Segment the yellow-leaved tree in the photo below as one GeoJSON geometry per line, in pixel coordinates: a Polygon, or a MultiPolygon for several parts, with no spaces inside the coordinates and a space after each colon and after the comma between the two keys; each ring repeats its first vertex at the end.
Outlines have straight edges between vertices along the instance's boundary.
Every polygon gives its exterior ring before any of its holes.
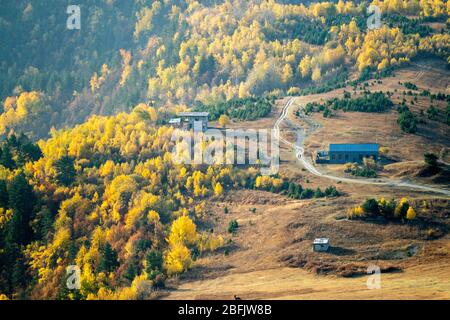
{"type": "Polygon", "coordinates": [[[177,243],[173,245],[172,244],[169,250],[165,257],[165,266],[169,274],[177,274],[187,270],[191,267],[192,263],[191,252],[186,246],[181,243],[177,243]]]}
{"type": "Polygon", "coordinates": [[[165,256],[164,263],[168,273],[171,274],[177,274],[189,269],[192,264],[191,252],[186,245],[192,245],[196,243],[198,238],[198,235],[196,231],[196,227],[192,220],[187,216],[183,215],[173,222],[171,229],[171,232],[167,240],[169,244],[169,249],[165,256]]]}
{"type": "Polygon", "coordinates": [[[198,234],[197,236],[196,226],[191,219],[187,216],[183,215],[174,221],[171,228],[171,232],[168,239],[169,246],[173,246],[177,244],[190,245],[194,244],[197,240],[198,234]]]}
{"type": "Polygon", "coordinates": [[[224,128],[230,123],[230,119],[227,115],[223,114],[219,117],[218,121],[219,125],[224,128]]]}
{"type": "Polygon", "coordinates": [[[321,71],[320,67],[316,66],[313,71],[312,74],[311,79],[316,82],[320,81],[321,77],[321,71]]]}
{"type": "Polygon", "coordinates": [[[219,196],[223,194],[223,189],[222,185],[218,182],[218,184],[217,182],[214,188],[214,194],[217,196],[219,196]]]}
{"type": "Polygon", "coordinates": [[[412,220],[416,218],[416,213],[413,207],[411,206],[410,206],[407,211],[406,217],[408,220],[412,220]]]}
{"type": "Polygon", "coordinates": [[[348,214],[348,218],[352,219],[353,218],[359,218],[363,216],[364,215],[364,211],[362,207],[360,206],[356,207],[355,207],[349,210],[348,214]]]}
{"type": "Polygon", "coordinates": [[[309,76],[311,72],[312,68],[311,62],[311,58],[309,55],[305,55],[301,61],[299,65],[299,70],[303,78],[305,78],[309,76]]]}

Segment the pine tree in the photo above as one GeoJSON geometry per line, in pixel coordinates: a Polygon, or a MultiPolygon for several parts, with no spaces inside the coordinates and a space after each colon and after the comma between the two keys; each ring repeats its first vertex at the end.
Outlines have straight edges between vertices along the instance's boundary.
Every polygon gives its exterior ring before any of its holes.
{"type": "Polygon", "coordinates": [[[41,150],[37,144],[33,144],[25,134],[20,134],[22,135],[18,138],[17,147],[17,158],[18,156],[17,164],[21,166],[25,164],[26,162],[31,161],[36,161],[41,158],[43,154],[41,150]]]}
{"type": "Polygon", "coordinates": [[[32,187],[28,183],[23,173],[21,172],[13,179],[8,188],[9,202],[9,206],[13,211],[13,215],[8,226],[8,231],[7,242],[19,244],[28,244],[32,238],[32,230],[30,224],[32,218],[35,199],[32,187]]]}
{"type": "Polygon", "coordinates": [[[158,251],[153,249],[146,254],[146,271],[147,273],[151,273],[151,271],[162,271],[163,259],[162,253],[158,251]]]}
{"type": "Polygon", "coordinates": [[[117,254],[117,252],[113,249],[109,243],[106,243],[103,249],[102,256],[100,262],[99,267],[101,271],[111,272],[116,269],[119,265],[117,254]]]}
{"type": "Polygon", "coordinates": [[[295,187],[294,183],[289,183],[288,191],[287,194],[289,197],[293,197],[295,194],[295,187]]]}
{"type": "Polygon", "coordinates": [[[137,269],[134,264],[134,261],[131,261],[128,266],[123,276],[125,276],[123,277],[131,282],[132,281],[133,281],[137,274],[137,269]]]}
{"type": "Polygon", "coordinates": [[[2,165],[6,168],[11,169],[15,169],[16,165],[13,159],[13,157],[10,148],[7,144],[4,144],[1,151],[0,161],[0,165],[2,165]]]}
{"type": "Polygon", "coordinates": [[[314,198],[321,198],[325,195],[324,194],[319,187],[318,187],[315,192],[314,194],[314,198]]]}
{"type": "Polygon", "coordinates": [[[76,173],[74,165],[74,159],[71,157],[66,155],[57,160],[55,164],[56,174],[56,181],[61,184],[65,186],[70,186],[75,180],[76,173]]]}
{"type": "Polygon", "coordinates": [[[7,189],[7,185],[5,180],[0,180],[0,208],[7,208],[9,200],[7,189]]]}
{"type": "Polygon", "coordinates": [[[54,217],[52,213],[47,207],[43,207],[41,211],[38,213],[39,219],[39,224],[37,232],[39,236],[41,239],[45,239],[48,234],[53,230],[54,217]]]}

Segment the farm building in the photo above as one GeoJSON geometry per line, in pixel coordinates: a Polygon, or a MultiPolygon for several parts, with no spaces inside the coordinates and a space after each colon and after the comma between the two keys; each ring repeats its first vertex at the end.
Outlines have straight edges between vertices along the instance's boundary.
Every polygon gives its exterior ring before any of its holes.
{"type": "Polygon", "coordinates": [[[328,238],[316,238],[313,243],[313,250],[316,252],[323,252],[328,251],[330,246],[330,242],[328,238]]]}
{"type": "Polygon", "coordinates": [[[344,164],[347,163],[362,163],[364,158],[373,158],[374,160],[378,160],[379,154],[379,144],[330,144],[328,152],[324,151],[317,153],[316,159],[316,163],[344,164]]]}
{"type": "Polygon", "coordinates": [[[174,118],[169,120],[169,125],[174,127],[179,128],[181,127],[181,118],[174,118]]]}
{"type": "Polygon", "coordinates": [[[201,125],[202,131],[206,131],[208,128],[208,123],[209,113],[207,112],[183,112],[178,114],[178,115],[182,120],[183,124],[185,127],[185,129],[189,130],[194,129],[194,124],[197,122],[201,122],[201,125]]]}

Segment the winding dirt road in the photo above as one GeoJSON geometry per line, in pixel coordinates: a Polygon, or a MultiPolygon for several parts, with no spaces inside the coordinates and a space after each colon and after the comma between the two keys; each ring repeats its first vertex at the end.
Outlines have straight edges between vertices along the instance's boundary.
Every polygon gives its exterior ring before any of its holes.
{"type": "MultiPolygon", "coordinates": [[[[281,115],[277,120],[274,126],[275,133],[274,134],[280,141],[293,148],[296,153],[296,158],[300,161],[304,168],[314,175],[332,180],[345,182],[348,183],[383,186],[404,188],[421,190],[422,191],[443,194],[450,197],[450,190],[433,187],[399,180],[377,179],[354,179],[334,176],[322,173],[311,163],[304,157],[304,149],[300,144],[303,142],[299,140],[298,145],[287,140],[281,136],[280,126],[283,122],[287,118],[291,108],[297,97],[292,97],[283,108],[281,115]]],[[[298,127],[297,129],[301,131],[302,129],[298,127]]]]}

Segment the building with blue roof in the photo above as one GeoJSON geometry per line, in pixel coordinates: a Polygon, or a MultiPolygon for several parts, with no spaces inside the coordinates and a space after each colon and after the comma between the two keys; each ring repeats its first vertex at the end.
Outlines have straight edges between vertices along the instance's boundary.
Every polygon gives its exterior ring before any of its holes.
{"type": "Polygon", "coordinates": [[[318,163],[343,164],[348,163],[362,163],[364,158],[371,158],[377,161],[379,157],[379,144],[369,144],[329,144],[329,151],[327,152],[322,151],[317,154],[316,161],[318,163]]]}

